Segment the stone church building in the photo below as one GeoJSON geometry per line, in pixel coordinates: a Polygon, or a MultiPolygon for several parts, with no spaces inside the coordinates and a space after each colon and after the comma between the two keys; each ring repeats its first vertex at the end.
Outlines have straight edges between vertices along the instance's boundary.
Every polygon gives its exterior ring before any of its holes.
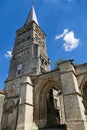
{"type": "Polygon", "coordinates": [[[8,76],[5,82],[5,84],[4,91],[0,91],[0,130],[42,130],[40,129],[47,130],[87,130],[87,64],[83,64],[75,66],[74,65],[72,60],[70,60],[59,63],[58,68],[58,69],[51,71],[50,68],[50,61],[47,55],[46,48],[46,35],[40,27],[38,23],[38,22],[34,8],[33,4],[25,23],[23,27],[16,31],[16,37],[12,55],[12,58],[10,64],[8,76]]]}

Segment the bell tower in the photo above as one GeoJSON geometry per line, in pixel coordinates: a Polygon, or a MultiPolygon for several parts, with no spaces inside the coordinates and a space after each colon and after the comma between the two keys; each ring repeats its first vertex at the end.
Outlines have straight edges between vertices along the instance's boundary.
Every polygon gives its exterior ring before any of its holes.
{"type": "Polygon", "coordinates": [[[35,11],[34,6],[33,4],[31,8],[31,9],[25,23],[23,27],[16,31],[16,35],[15,44],[14,44],[12,60],[11,60],[9,72],[8,77],[8,79],[14,78],[18,76],[27,75],[25,74],[33,75],[37,75],[46,72],[50,70],[49,61],[46,50],[46,36],[45,34],[39,26],[35,11]]]}
{"type": "Polygon", "coordinates": [[[36,125],[33,121],[34,102],[34,98],[33,94],[34,90],[33,82],[32,81],[31,76],[36,76],[43,73],[47,72],[50,70],[49,61],[46,50],[46,36],[39,26],[35,11],[33,4],[25,23],[23,27],[16,31],[16,35],[15,42],[13,50],[12,57],[9,70],[8,77],[5,82],[5,89],[4,87],[5,95],[5,99],[3,105],[2,121],[1,126],[1,130],[36,130],[38,129],[36,125]]]}

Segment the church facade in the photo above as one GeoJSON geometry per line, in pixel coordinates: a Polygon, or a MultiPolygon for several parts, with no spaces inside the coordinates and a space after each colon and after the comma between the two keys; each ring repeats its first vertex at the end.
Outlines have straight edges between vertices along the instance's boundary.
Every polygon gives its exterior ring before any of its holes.
{"type": "Polygon", "coordinates": [[[8,76],[5,82],[5,86],[4,91],[0,91],[0,130],[37,130],[41,129],[46,130],[47,129],[55,130],[53,129],[62,130],[87,130],[87,64],[83,64],[75,66],[74,65],[72,60],[69,60],[59,63],[58,69],[54,70],[55,71],[50,71],[50,61],[47,55],[46,48],[46,35],[43,31],[39,26],[38,22],[34,8],[33,4],[32,7],[27,18],[25,23],[23,27],[16,31],[16,37],[12,55],[11,63],[10,64],[8,76]]]}

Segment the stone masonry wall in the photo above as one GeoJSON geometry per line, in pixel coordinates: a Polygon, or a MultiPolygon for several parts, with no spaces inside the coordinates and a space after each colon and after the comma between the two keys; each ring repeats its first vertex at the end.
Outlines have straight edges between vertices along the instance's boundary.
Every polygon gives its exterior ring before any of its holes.
{"type": "Polygon", "coordinates": [[[2,111],[3,104],[4,98],[5,96],[2,94],[0,94],[0,130],[1,130],[1,123],[2,111]]]}

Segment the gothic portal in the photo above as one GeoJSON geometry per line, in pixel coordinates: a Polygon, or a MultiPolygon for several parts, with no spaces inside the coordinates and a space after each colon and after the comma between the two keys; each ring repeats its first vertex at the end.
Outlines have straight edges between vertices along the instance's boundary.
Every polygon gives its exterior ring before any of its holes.
{"type": "Polygon", "coordinates": [[[25,23],[23,27],[16,31],[16,38],[13,50],[8,76],[5,82],[5,85],[4,92],[0,91],[0,117],[1,121],[0,126],[0,130],[37,130],[41,129],[45,130],[48,129],[55,130],[53,129],[62,130],[87,130],[87,74],[87,64],[85,64],[74,66],[72,60],[65,61],[59,64],[58,69],[54,70],[55,71],[50,71],[50,61],[47,55],[46,48],[46,36],[42,29],[39,26],[38,22],[34,8],[33,4],[32,7],[27,18],[25,23]]]}

